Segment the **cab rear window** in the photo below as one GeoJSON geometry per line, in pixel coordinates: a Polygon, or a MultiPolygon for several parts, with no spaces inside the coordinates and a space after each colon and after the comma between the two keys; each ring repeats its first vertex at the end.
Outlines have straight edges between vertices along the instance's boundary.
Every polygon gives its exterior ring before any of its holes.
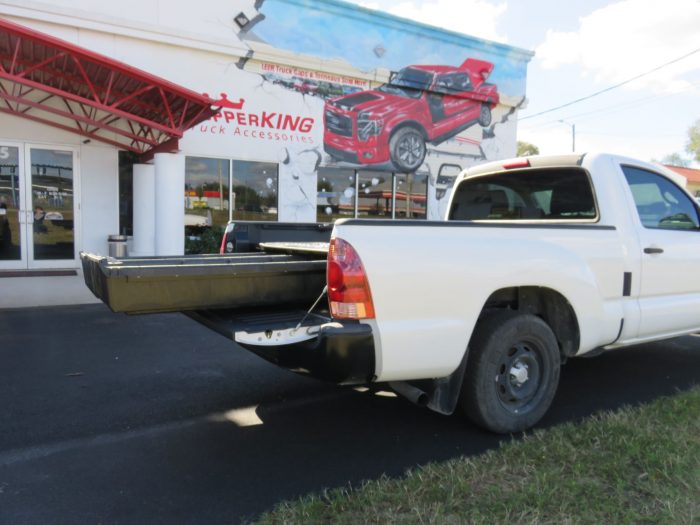
{"type": "Polygon", "coordinates": [[[479,176],[463,180],[456,188],[449,215],[450,220],[575,220],[593,221],[598,218],[598,214],[592,188],[588,175],[584,169],[577,168],[556,168],[517,170],[490,175],[479,176]]]}

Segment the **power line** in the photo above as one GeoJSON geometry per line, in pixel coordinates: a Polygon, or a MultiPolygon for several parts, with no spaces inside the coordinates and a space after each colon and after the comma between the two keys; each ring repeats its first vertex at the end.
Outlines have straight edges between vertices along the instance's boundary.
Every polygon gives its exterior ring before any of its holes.
{"type": "Polygon", "coordinates": [[[690,84],[674,92],[657,94],[631,100],[621,103],[601,107],[584,112],[561,117],[562,118],[530,125],[525,125],[519,129],[528,131],[557,124],[562,120],[583,119],[602,112],[609,114],[628,110],[635,107],[661,98],[665,98],[679,95],[696,87],[700,86],[700,82],[690,84]]]}
{"type": "Polygon", "coordinates": [[[558,110],[589,99],[617,88],[655,72],[663,68],[680,61],[699,52],[700,52],[700,48],[697,49],[645,72],[630,78],[624,81],[591,94],[569,102],[531,115],[524,116],[519,118],[520,121],[532,118],[558,110]]]}

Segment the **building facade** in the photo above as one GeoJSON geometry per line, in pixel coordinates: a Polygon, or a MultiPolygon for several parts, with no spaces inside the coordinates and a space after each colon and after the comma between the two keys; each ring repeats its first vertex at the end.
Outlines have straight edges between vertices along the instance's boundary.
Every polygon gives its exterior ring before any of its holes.
{"type": "MultiPolygon", "coordinates": [[[[323,222],[345,217],[441,219],[454,176],[471,164],[515,156],[517,115],[525,100],[526,72],[531,52],[430,27],[334,0],[203,0],[199,2],[143,0],[108,3],[83,0],[57,0],[52,3],[0,0],[0,18],[104,56],[121,63],[164,80],[147,87],[84,76],[103,105],[75,107],[72,94],[53,106],[30,94],[24,73],[47,65],[18,61],[13,46],[1,47],[0,97],[10,111],[0,111],[0,214],[6,226],[0,263],[0,307],[58,304],[92,301],[80,274],[78,251],[107,253],[109,234],[129,234],[132,255],[177,254],[184,250],[185,227],[222,226],[228,219],[323,222]],[[130,126],[117,129],[119,113],[105,100],[120,86],[124,104],[133,103],[135,113],[148,116],[146,93],[163,92],[178,85],[204,96],[216,110],[195,119],[163,93],[160,110],[176,129],[166,138],[155,115],[148,128],[135,116],[130,126]],[[40,109],[75,120],[75,128],[31,117],[40,109]]],[[[52,67],[70,68],[56,56],[51,54],[52,67]]],[[[66,84],[81,72],[64,73],[66,84]]]]}
{"type": "Polygon", "coordinates": [[[663,165],[668,169],[683,177],[684,185],[690,193],[698,199],[700,199],[700,169],[691,168],[669,165],[663,165]]]}

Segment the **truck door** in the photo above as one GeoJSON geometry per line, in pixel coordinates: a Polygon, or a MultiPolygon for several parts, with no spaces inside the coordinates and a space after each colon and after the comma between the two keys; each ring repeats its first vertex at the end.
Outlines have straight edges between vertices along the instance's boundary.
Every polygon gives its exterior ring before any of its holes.
{"type": "Polygon", "coordinates": [[[668,178],[648,170],[631,166],[622,166],[623,171],[634,200],[639,221],[638,230],[642,260],[639,300],[641,319],[638,337],[643,338],[700,328],[700,215],[697,204],[679,187],[668,178]]]}

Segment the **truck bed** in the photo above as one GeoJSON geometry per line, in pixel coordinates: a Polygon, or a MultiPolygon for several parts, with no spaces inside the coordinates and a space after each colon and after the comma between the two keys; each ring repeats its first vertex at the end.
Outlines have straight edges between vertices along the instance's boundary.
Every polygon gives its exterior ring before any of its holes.
{"type": "Polygon", "coordinates": [[[225,308],[249,308],[272,305],[296,305],[308,307],[320,294],[325,284],[326,255],[322,253],[300,254],[276,253],[238,253],[222,255],[202,255],[132,258],[115,258],[80,252],[85,282],[92,292],[115,312],[138,313],[150,313],[225,308]]]}

